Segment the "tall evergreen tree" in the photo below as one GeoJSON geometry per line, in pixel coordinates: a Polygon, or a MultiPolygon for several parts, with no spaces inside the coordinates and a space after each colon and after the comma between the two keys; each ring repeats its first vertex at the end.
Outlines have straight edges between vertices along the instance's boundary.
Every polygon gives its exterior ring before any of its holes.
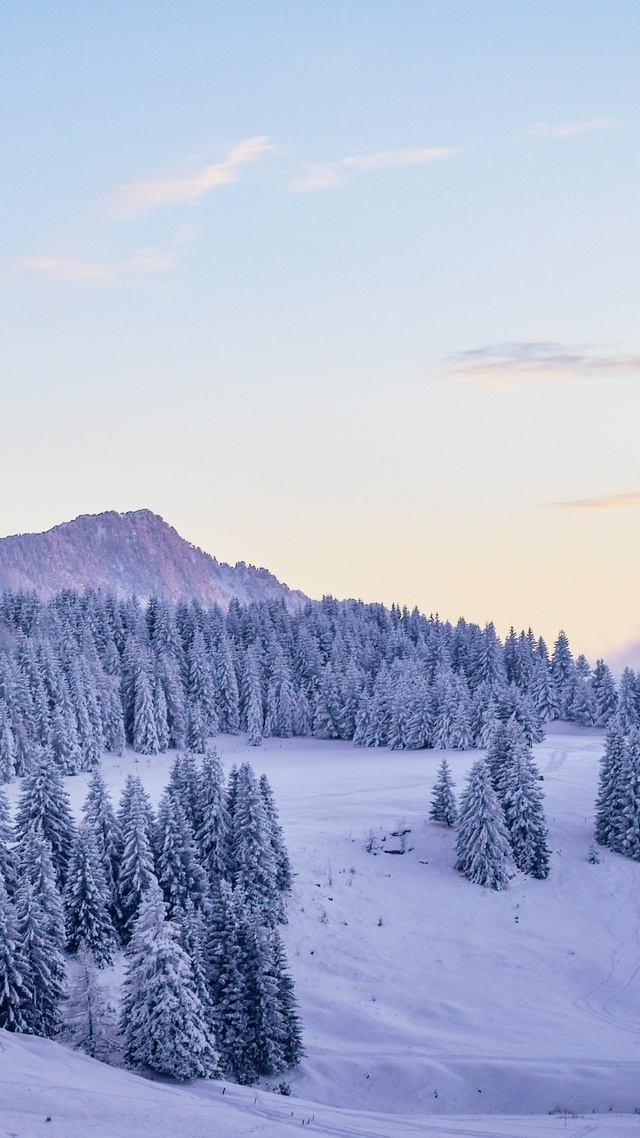
{"type": "Polygon", "coordinates": [[[546,878],[549,873],[549,853],[544,813],[542,802],[543,796],[539,784],[539,775],[531,756],[530,748],[522,741],[517,745],[512,763],[505,775],[503,798],[504,814],[514,862],[520,870],[536,878],[546,878]]]}
{"type": "Polygon", "coordinates": [[[17,861],[14,849],[15,836],[11,820],[8,800],[5,792],[0,787],[0,876],[4,881],[9,897],[13,899],[17,886],[17,861]]]}
{"type": "Polygon", "coordinates": [[[83,808],[84,820],[93,837],[108,893],[108,909],[114,928],[118,928],[123,918],[119,908],[118,893],[118,877],[120,856],[123,845],[123,837],[106,784],[100,770],[96,769],[92,774],[88,787],[88,793],[83,808]]]}
{"type": "Polygon", "coordinates": [[[8,897],[4,883],[0,878],[0,1028],[14,1032],[29,1032],[28,1008],[31,1001],[30,981],[26,962],[19,948],[15,910],[8,897]]]}
{"type": "Polygon", "coordinates": [[[129,775],[123,792],[118,819],[122,833],[123,849],[118,878],[118,897],[122,920],[120,933],[125,944],[130,938],[143,895],[155,879],[151,840],[152,820],[150,803],[139,778],[129,775]]]}
{"type": "Polygon", "coordinates": [[[165,919],[165,909],[158,884],[153,883],[141,906],[132,941],[123,988],[121,1028],[124,1037],[125,1059],[129,1066],[147,1068],[180,1080],[212,1076],[217,1072],[218,1058],[210,1029],[207,1024],[205,1012],[196,994],[192,968],[188,957],[178,942],[178,928],[165,919]]]}
{"type": "Polygon", "coordinates": [[[189,900],[197,907],[202,907],[207,889],[206,874],[199,863],[192,831],[185,813],[177,796],[168,789],[164,794],[159,807],[155,838],[156,857],[155,862],[157,879],[162,890],[169,917],[173,918],[178,911],[185,908],[189,900]]]}
{"type": "Polygon", "coordinates": [[[488,764],[483,760],[478,760],[471,768],[466,787],[461,796],[455,867],[472,882],[497,890],[505,889],[508,884],[508,865],[510,849],[508,836],[501,807],[493,789],[488,764]]]}
{"type": "Polygon", "coordinates": [[[449,764],[444,757],[439,768],[436,782],[433,789],[430,816],[432,820],[443,823],[449,827],[453,826],[457,819],[458,813],[456,801],[453,789],[454,785],[449,764]]]}
{"type": "Polygon", "coordinates": [[[276,876],[278,888],[282,891],[289,891],[292,886],[292,869],[284,838],[284,834],[279,822],[279,817],[272,789],[266,775],[262,774],[259,780],[259,787],[266,819],[269,839],[276,866],[276,876]]]}
{"type": "Polygon", "coordinates": [[[108,910],[110,896],[96,844],[90,827],[85,823],[77,833],[69,866],[68,878],[65,891],[65,899],[68,951],[76,954],[81,947],[91,953],[97,966],[102,967],[112,963],[113,953],[116,946],[116,935],[108,910]]]}
{"type": "Polygon", "coordinates": [[[200,778],[200,790],[198,808],[200,823],[195,835],[200,862],[212,882],[227,874],[228,868],[229,816],[224,784],[224,778],[220,759],[214,747],[209,746],[204,754],[200,778]]]}
{"type": "Polygon", "coordinates": [[[16,832],[19,841],[23,841],[30,830],[38,830],[49,844],[58,887],[64,888],[75,829],[68,798],[59,773],[55,768],[49,755],[43,751],[33,769],[24,779],[16,813],[16,832]]]}
{"type": "Polygon", "coordinates": [[[230,868],[233,883],[240,888],[249,906],[255,911],[260,923],[273,924],[284,919],[284,913],[278,885],[278,868],[271,841],[270,828],[261,792],[253,771],[248,763],[242,763],[238,773],[236,808],[231,819],[230,842],[231,859],[230,868]]]}
{"type": "Polygon", "coordinates": [[[62,936],[57,934],[43,905],[42,900],[27,877],[22,876],[16,895],[16,927],[19,946],[29,979],[29,996],[24,1009],[27,1025],[26,1030],[35,1035],[53,1037],[58,1031],[60,1024],[60,1007],[64,992],[65,966],[62,951],[62,936]]]}
{"type": "Polygon", "coordinates": [[[600,767],[599,789],[596,804],[596,817],[595,836],[599,844],[615,849],[619,848],[621,815],[624,803],[624,777],[626,753],[624,732],[619,718],[615,717],[610,723],[607,732],[605,747],[600,767]]]}

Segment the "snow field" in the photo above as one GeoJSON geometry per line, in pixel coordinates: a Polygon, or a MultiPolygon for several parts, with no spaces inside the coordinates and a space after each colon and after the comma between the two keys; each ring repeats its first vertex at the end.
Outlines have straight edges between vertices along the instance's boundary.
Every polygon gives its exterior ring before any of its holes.
{"type": "MultiPolygon", "coordinates": [[[[493,893],[470,883],[453,870],[454,832],[427,821],[430,795],[442,751],[390,752],[310,739],[269,740],[259,749],[248,748],[243,737],[220,736],[217,743],[226,768],[247,758],[272,782],[296,876],[284,934],[302,1017],[307,1055],[299,1069],[287,1076],[294,1098],[269,1094],[270,1081],[255,1089],[227,1087],[224,1108],[236,1111],[227,1123],[216,1109],[216,1134],[281,1133],[291,1116],[298,1127],[315,1112],[317,1132],[382,1135],[411,1134],[545,1135],[553,1133],[613,1135],[640,1132],[640,1119],[632,1114],[640,1099],[640,865],[604,850],[598,866],[587,861],[603,731],[554,726],[534,754],[544,776],[545,806],[550,831],[551,875],[545,882],[515,875],[507,892],[493,893]],[[400,843],[389,835],[404,818],[409,849],[403,856],[366,852],[368,830],[373,830],[381,850],[400,843]],[[547,1113],[556,1109],[576,1111],[582,1120],[547,1113]]],[[[176,1095],[194,1124],[205,1101],[219,1102],[222,1084],[197,1083],[187,1088],[161,1086],[100,1066],[96,1086],[120,1079],[146,1096],[176,1095]]],[[[127,756],[105,756],[103,770],[116,799],[127,773],[135,768],[156,804],[174,756],[127,756]]],[[[40,1074],[53,1095],[86,1059],[46,1041],[22,1040],[23,1054],[51,1055],[40,1074]]],[[[447,753],[459,792],[477,751],[447,753]]],[[[65,780],[76,810],[86,794],[86,774],[65,780]]],[[[18,1128],[19,1110],[7,1132],[30,1138],[41,1131],[18,1128]]],[[[10,1082],[4,1101],[10,1103],[21,1092],[10,1082]]],[[[111,1136],[130,1133],[114,1120],[111,1136]]],[[[19,1041],[3,1035],[11,1054],[19,1041]]],[[[88,1126],[77,1134],[103,1133],[88,1126]]]]}

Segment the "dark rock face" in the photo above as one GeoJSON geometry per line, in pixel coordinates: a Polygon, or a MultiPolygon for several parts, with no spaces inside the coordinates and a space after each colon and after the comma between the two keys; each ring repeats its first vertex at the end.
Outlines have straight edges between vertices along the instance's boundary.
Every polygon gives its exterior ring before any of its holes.
{"type": "Polygon", "coordinates": [[[233,597],[244,603],[284,598],[289,608],[299,608],[306,600],[304,594],[289,589],[265,569],[239,563],[233,567],[217,560],[186,541],[159,516],[146,509],[125,513],[107,512],[96,515],[84,515],[43,533],[11,536],[0,539],[0,591],[32,590],[45,599],[61,589],[102,589],[120,596],[138,595],[142,600],[154,596],[170,601],[198,599],[203,605],[217,604],[226,609],[233,597]]]}

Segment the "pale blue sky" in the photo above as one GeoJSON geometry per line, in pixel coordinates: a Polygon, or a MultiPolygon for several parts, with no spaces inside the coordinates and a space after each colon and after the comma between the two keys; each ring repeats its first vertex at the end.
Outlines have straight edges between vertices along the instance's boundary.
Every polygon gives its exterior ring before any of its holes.
{"type": "Polygon", "coordinates": [[[83,512],[150,507],[220,559],[259,562],[304,591],[413,603],[452,619],[495,620],[499,630],[530,623],[550,638],[563,623],[577,646],[596,655],[640,634],[636,569],[640,552],[640,455],[639,207],[640,7],[635,0],[391,0],[380,2],[32,3],[0,6],[0,233],[3,441],[0,451],[0,533],[42,529],[83,512]]]}

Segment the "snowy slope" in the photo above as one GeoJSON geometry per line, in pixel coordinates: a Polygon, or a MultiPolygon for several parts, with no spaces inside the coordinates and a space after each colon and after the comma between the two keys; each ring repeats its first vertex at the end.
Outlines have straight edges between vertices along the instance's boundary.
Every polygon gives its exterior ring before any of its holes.
{"type": "Polygon", "coordinates": [[[605,1115],[573,1118],[560,1115],[540,1117],[515,1117],[415,1118],[342,1110],[218,1082],[183,1087],[147,1081],[127,1072],[107,1067],[54,1043],[0,1032],[0,1135],[4,1138],[249,1138],[285,1138],[301,1132],[334,1138],[457,1138],[587,1138],[623,1138],[640,1133],[640,1123],[636,1116],[605,1115]]]}
{"type": "Polygon", "coordinates": [[[97,515],[86,515],[42,533],[11,536],[0,539],[0,590],[35,590],[42,598],[64,588],[81,589],[89,588],[110,590],[120,596],[138,595],[142,600],[153,595],[172,601],[196,599],[205,605],[217,603],[225,609],[232,598],[247,602],[284,598],[290,607],[297,607],[306,600],[303,594],[290,590],[265,569],[259,569],[240,563],[233,567],[220,562],[187,542],[160,517],[147,510],[125,513],[108,512],[97,515]]]}
{"type": "MultiPolygon", "coordinates": [[[[273,1095],[268,1088],[229,1088],[221,1112],[221,1084],[200,1083],[190,1088],[159,1087],[71,1056],[56,1044],[24,1039],[0,1067],[15,1072],[4,1087],[4,1111],[18,1107],[33,1080],[26,1055],[52,1056],[33,1060],[66,1120],[61,1133],[129,1134],[120,1120],[109,1129],[78,1129],[69,1096],[52,1089],[86,1078],[97,1114],[98,1088],[108,1088],[107,1097],[135,1094],[124,1086],[139,1087],[131,1124],[144,1137],[143,1113],[167,1120],[148,1133],[211,1134],[199,1111],[212,1102],[216,1107],[216,1134],[277,1134],[313,1115],[317,1133],[365,1135],[454,1134],[534,1136],[555,1133],[609,1135],[640,1133],[640,1024],[640,865],[604,851],[599,866],[587,862],[602,732],[555,728],[535,751],[543,773],[552,852],[551,878],[541,882],[517,876],[506,893],[488,893],[452,871],[454,834],[426,820],[430,790],[441,753],[372,751],[312,740],[269,740],[257,753],[240,737],[220,737],[219,747],[227,763],[248,758],[272,780],[297,874],[285,935],[304,1022],[307,1055],[299,1071],[289,1076],[294,1098],[273,1095]],[[367,853],[365,837],[372,828],[384,849],[402,817],[411,828],[411,851],[402,856],[367,853]],[[152,1096],[162,1094],[183,1105],[184,1130],[169,1122],[171,1108],[152,1096]],[[552,1110],[569,1109],[585,1117],[566,1121],[552,1110]]],[[[116,794],[134,766],[157,802],[173,757],[135,758],[106,756],[104,770],[116,794]]],[[[0,1134],[56,1134],[52,1127],[23,1129],[0,1109],[0,1134]]],[[[459,787],[475,753],[449,754],[459,787]]],[[[83,800],[87,778],[83,775],[67,781],[75,806],[83,800]]]]}

